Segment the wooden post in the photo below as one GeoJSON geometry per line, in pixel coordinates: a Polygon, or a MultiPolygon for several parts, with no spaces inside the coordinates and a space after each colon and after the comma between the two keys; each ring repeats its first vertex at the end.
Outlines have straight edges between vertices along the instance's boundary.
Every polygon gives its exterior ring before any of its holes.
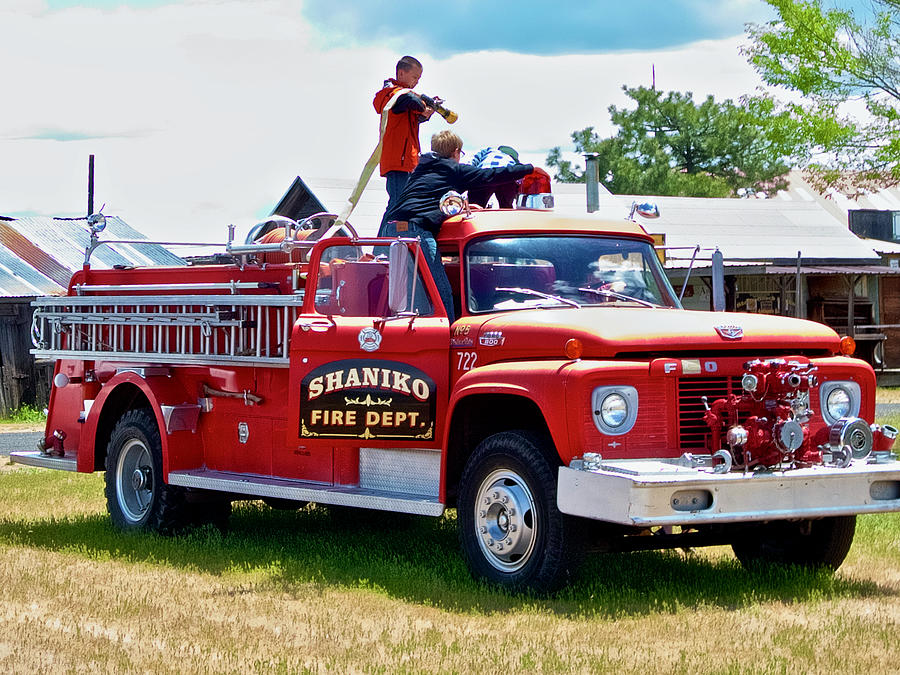
{"type": "Polygon", "coordinates": [[[93,215],[94,203],[94,154],[89,155],[88,180],[88,197],[87,216],[93,215]]]}

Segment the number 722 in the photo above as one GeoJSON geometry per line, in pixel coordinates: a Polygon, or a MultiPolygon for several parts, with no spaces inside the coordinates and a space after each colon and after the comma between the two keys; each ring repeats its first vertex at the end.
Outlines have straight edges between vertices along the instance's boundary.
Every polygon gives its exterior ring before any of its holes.
{"type": "Polygon", "coordinates": [[[457,370],[464,371],[470,370],[474,367],[477,360],[477,352],[466,352],[462,351],[458,352],[459,362],[458,360],[457,370]]]}

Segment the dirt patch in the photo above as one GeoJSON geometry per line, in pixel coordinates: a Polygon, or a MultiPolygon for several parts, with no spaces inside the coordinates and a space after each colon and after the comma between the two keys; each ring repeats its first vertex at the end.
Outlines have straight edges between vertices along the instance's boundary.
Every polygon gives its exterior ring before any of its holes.
{"type": "Polygon", "coordinates": [[[0,433],[40,432],[44,431],[45,423],[4,423],[0,425],[0,433]]]}

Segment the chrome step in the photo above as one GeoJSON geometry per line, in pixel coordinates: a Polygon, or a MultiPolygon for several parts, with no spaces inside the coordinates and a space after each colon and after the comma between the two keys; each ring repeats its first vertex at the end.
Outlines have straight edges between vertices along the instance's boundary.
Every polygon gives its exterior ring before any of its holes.
{"type": "Polygon", "coordinates": [[[62,457],[50,456],[38,451],[12,451],[9,455],[11,462],[26,465],[59,470],[72,471],[77,471],[77,460],[74,454],[62,457]]]}
{"type": "Polygon", "coordinates": [[[168,482],[172,485],[261,497],[272,497],[293,500],[432,516],[441,516],[445,506],[435,498],[428,498],[411,494],[346,486],[333,486],[304,481],[211,470],[192,470],[169,473],[168,482]]]}

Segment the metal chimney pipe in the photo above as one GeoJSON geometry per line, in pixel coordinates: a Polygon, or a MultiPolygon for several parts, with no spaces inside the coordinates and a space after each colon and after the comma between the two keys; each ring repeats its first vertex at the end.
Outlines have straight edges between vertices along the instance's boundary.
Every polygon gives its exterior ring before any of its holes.
{"type": "Polygon", "coordinates": [[[599,208],[599,166],[597,153],[584,153],[585,163],[585,174],[587,205],[587,212],[590,213],[596,212],[599,208]]]}
{"type": "Polygon", "coordinates": [[[726,305],[724,271],[724,260],[723,255],[717,247],[712,256],[712,292],[713,310],[718,312],[725,311],[726,305]]]}

